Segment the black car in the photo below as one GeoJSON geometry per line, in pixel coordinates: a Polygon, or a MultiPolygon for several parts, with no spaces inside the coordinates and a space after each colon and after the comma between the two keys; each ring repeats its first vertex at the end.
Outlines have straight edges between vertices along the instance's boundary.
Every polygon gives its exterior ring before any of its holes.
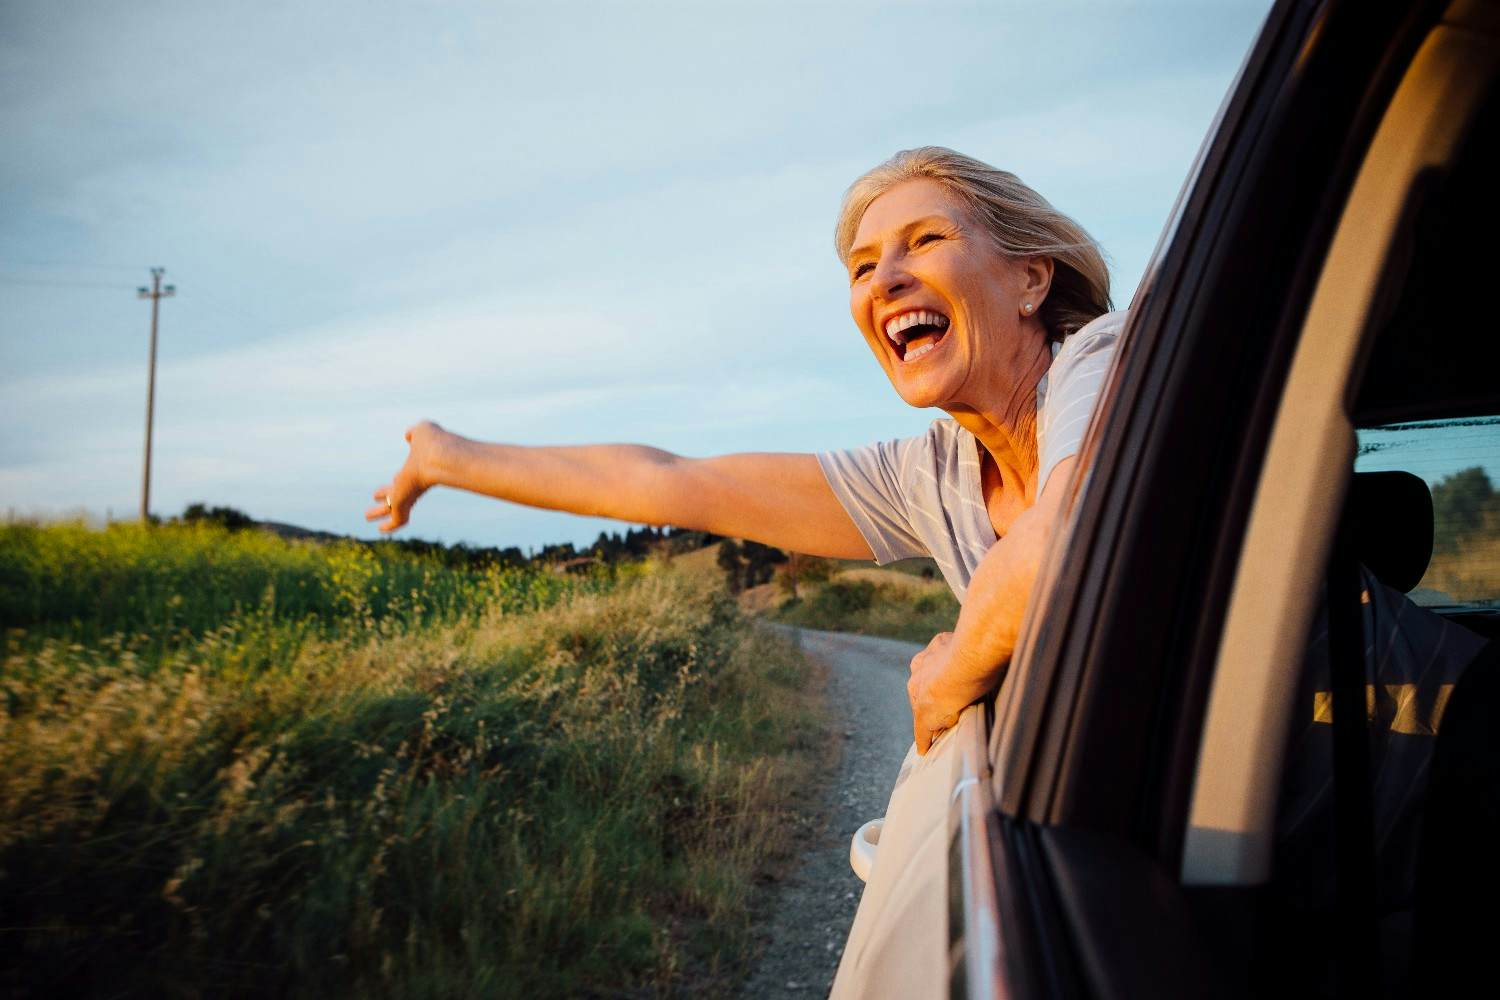
{"type": "Polygon", "coordinates": [[[992,702],[971,708],[927,756],[905,761],[884,822],[862,829],[852,850],[869,879],[833,992],[834,997],[989,997],[1494,994],[1488,951],[1500,943],[1500,672],[1500,513],[1488,476],[1500,471],[1500,355],[1493,316],[1500,174],[1500,3],[1280,0],[1271,12],[1219,115],[1136,299],[1108,390],[1083,453],[1069,526],[1054,542],[1010,674],[992,702]],[[1380,707],[1414,695],[1374,684],[1361,624],[1361,566],[1408,598],[1412,620],[1435,615],[1477,639],[1460,675],[1433,687],[1424,724],[1395,725],[1380,707]],[[1415,762],[1401,791],[1415,835],[1399,845],[1376,831],[1372,791],[1392,732],[1415,762]],[[1311,780],[1328,786],[1320,834],[1294,853],[1282,836],[1290,786],[1311,780]],[[1326,744],[1326,773],[1299,773],[1298,739],[1326,744]],[[1326,621],[1327,690],[1313,690],[1310,657],[1326,621]],[[1450,496],[1463,475],[1480,495],[1456,525],[1450,496]]]}

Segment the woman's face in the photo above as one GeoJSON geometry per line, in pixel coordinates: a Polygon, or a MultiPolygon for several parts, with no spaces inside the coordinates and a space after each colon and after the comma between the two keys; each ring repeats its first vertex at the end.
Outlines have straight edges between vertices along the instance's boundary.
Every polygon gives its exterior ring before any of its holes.
{"type": "Polygon", "coordinates": [[[1051,277],[1052,263],[1048,258],[1009,258],[999,251],[961,203],[939,182],[926,178],[905,181],[873,200],[861,218],[849,258],[851,314],[899,395],[911,406],[985,410],[1009,404],[1022,378],[1034,368],[1047,336],[1037,317],[1051,277]]]}

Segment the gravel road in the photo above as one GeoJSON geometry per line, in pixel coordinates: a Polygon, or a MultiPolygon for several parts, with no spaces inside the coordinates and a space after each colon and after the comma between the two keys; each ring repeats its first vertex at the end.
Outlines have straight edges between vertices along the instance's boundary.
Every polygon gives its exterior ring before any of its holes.
{"type": "Polygon", "coordinates": [[[911,658],[923,647],[916,644],[881,638],[797,629],[803,650],[829,667],[828,701],[834,715],[834,732],[843,736],[843,753],[835,775],[825,790],[825,824],[810,836],[804,851],[787,878],[778,887],[771,914],[759,930],[765,948],[743,990],[745,999],[827,996],[863,886],[850,868],[848,856],[850,837],[862,822],[883,815],[896,774],[912,739],[912,720],[905,687],[911,658]]]}

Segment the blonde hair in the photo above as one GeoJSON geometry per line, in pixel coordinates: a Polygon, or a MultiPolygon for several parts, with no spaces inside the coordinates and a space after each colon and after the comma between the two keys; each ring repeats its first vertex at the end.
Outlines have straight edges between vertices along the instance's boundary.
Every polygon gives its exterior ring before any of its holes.
{"type": "Polygon", "coordinates": [[[1038,315],[1052,338],[1061,340],[1111,308],[1108,270],[1098,244],[1082,227],[1054,207],[1013,174],[943,147],[929,146],[901,151],[855,180],[844,196],[835,231],[835,250],[846,265],[861,217],[876,198],[901,182],[921,178],[934,179],[959,198],[988,234],[999,251],[1008,256],[1047,256],[1055,263],[1050,291],[1038,315]]]}

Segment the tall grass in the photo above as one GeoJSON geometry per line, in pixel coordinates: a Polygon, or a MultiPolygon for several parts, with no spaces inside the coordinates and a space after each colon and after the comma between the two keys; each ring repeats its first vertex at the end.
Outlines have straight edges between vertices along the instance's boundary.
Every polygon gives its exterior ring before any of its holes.
{"type": "Polygon", "coordinates": [[[509,578],[449,579],[419,561],[407,566],[354,552],[246,535],[109,531],[91,539],[71,527],[4,535],[7,608],[29,608],[34,628],[9,630],[0,685],[0,985],[14,995],[570,996],[728,990],[749,943],[746,904],[757,868],[786,846],[791,800],[820,723],[801,660],[785,642],[752,629],[728,598],[656,573],[616,582],[509,578]],[[178,631],[166,645],[139,629],[109,632],[133,608],[178,631]],[[70,575],[111,582],[112,600],[92,608],[70,575]],[[192,586],[201,570],[236,600],[192,586]],[[417,579],[434,583],[409,603],[395,601],[417,579]],[[66,621],[35,593],[60,593],[66,621]],[[174,619],[155,605],[179,595],[174,619]],[[38,553],[73,565],[40,567],[38,553]]]}

